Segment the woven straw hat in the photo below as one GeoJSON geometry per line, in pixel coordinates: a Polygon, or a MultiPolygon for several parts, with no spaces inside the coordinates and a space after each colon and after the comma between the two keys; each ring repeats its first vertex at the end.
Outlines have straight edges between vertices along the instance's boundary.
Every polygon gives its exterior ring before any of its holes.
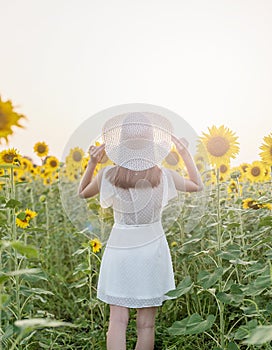
{"type": "Polygon", "coordinates": [[[146,170],[160,163],[167,155],[170,151],[171,145],[172,126],[169,120],[158,114],[146,112],[132,112],[115,116],[106,121],[102,129],[102,137],[105,144],[105,150],[109,158],[116,164],[125,168],[136,171],[146,170]]]}

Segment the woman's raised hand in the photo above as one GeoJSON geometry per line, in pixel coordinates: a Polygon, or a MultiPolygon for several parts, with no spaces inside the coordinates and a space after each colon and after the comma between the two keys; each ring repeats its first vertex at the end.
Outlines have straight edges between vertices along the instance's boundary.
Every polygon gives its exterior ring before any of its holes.
{"type": "Polygon", "coordinates": [[[90,146],[88,151],[90,155],[90,158],[91,162],[97,163],[101,161],[105,153],[105,144],[100,144],[102,145],[96,146],[92,145],[90,146]]]}
{"type": "Polygon", "coordinates": [[[174,135],[171,136],[172,141],[175,145],[177,149],[177,151],[181,154],[179,155],[185,154],[185,153],[188,149],[189,142],[184,138],[179,138],[174,135]]]}

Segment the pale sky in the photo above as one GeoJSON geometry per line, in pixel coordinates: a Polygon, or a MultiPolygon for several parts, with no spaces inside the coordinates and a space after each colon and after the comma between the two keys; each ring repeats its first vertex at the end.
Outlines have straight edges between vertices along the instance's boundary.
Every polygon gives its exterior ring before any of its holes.
{"type": "MultiPolygon", "coordinates": [[[[265,136],[272,132],[272,0],[264,0],[86,0],[0,0],[1,53],[0,58],[0,93],[3,99],[11,99],[17,107],[17,111],[26,115],[29,119],[24,123],[26,130],[15,129],[15,135],[11,137],[8,147],[16,147],[23,154],[35,158],[32,148],[37,141],[46,141],[49,145],[51,154],[60,158],[69,139],[76,129],[88,118],[104,109],[117,105],[129,103],[147,103],[164,107],[182,116],[198,134],[208,131],[207,127],[225,125],[239,135],[240,153],[233,165],[259,159],[259,148],[265,136]]],[[[0,149],[7,148],[3,144],[0,149]]]]}

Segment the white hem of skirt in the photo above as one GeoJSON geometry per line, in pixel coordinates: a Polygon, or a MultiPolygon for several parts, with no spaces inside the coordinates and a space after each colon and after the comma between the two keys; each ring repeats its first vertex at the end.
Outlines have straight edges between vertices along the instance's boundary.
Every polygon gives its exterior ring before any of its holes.
{"type": "Polygon", "coordinates": [[[97,298],[102,301],[108,304],[113,305],[126,307],[131,308],[141,308],[150,307],[161,306],[164,301],[167,300],[171,299],[175,299],[175,298],[164,295],[160,297],[155,297],[148,299],[141,299],[121,297],[117,297],[108,295],[99,289],[97,293],[97,298]]]}

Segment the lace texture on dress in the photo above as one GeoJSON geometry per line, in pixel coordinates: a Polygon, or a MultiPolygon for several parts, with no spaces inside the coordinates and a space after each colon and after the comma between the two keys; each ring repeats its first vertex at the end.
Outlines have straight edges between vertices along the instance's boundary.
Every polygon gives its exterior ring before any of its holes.
{"type": "Polygon", "coordinates": [[[145,225],[160,221],[163,207],[167,205],[169,200],[177,196],[177,192],[175,186],[171,173],[168,169],[162,168],[162,178],[160,184],[154,188],[144,180],[139,180],[134,188],[125,189],[112,185],[106,177],[107,170],[114,166],[110,166],[104,170],[101,182],[100,195],[100,203],[103,208],[113,207],[113,210],[115,223],[123,225],[145,225]]]}

